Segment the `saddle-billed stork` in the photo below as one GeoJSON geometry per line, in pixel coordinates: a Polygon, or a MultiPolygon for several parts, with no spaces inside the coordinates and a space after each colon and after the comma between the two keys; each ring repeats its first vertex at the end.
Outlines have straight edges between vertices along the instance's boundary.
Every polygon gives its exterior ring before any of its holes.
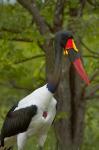
{"type": "Polygon", "coordinates": [[[40,88],[36,90],[21,100],[15,105],[10,109],[6,116],[1,130],[0,139],[0,146],[1,146],[0,150],[4,148],[5,150],[9,150],[12,149],[13,143],[12,145],[8,145],[6,144],[11,142],[8,142],[13,139],[16,139],[18,150],[23,150],[26,142],[29,136],[35,135],[38,136],[38,144],[41,149],[42,149],[46,139],[48,131],[55,117],[56,111],[56,106],[57,102],[55,98],[53,97],[56,90],[58,86],[60,78],[62,62],[62,54],[64,53],[65,57],[67,55],[77,71],[83,80],[88,84],[89,84],[89,80],[87,74],[86,74],[80,59],[80,54],[74,43],[72,33],[69,31],[65,32],[61,31],[56,33],[54,41],[55,55],[55,67],[54,71],[52,75],[48,80],[47,84],[40,88]]]}

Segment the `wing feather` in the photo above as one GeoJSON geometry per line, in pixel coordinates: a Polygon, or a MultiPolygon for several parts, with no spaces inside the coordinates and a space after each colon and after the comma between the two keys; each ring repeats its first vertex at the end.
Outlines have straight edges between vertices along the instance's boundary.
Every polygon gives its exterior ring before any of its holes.
{"type": "Polygon", "coordinates": [[[8,113],[7,114],[1,130],[1,145],[4,146],[4,138],[7,137],[13,136],[26,131],[30,123],[33,116],[36,115],[37,111],[37,106],[35,105],[31,105],[31,106],[24,108],[19,109],[14,111],[14,109],[17,107],[12,107],[8,113]]]}

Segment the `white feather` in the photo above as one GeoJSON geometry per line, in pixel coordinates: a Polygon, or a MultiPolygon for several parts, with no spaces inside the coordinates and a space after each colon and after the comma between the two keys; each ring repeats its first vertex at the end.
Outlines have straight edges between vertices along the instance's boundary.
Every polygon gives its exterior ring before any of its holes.
{"type": "MultiPolygon", "coordinates": [[[[47,85],[44,85],[44,86],[36,90],[24,98],[20,101],[19,101],[18,105],[14,111],[17,110],[22,109],[20,108],[25,108],[32,105],[36,105],[38,109],[37,112],[37,113],[32,119],[28,128],[26,132],[18,134],[17,137],[17,142],[18,150],[23,150],[25,144],[28,137],[34,135],[38,136],[38,142],[39,146],[43,146],[45,142],[47,135],[47,133],[55,117],[56,113],[56,104],[57,102],[55,98],[54,98],[52,93],[47,89],[47,85]],[[43,112],[46,111],[47,111],[48,114],[46,118],[43,117],[43,112]]],[[[10,137],[9,139],[11,139],[10,137]]]]}

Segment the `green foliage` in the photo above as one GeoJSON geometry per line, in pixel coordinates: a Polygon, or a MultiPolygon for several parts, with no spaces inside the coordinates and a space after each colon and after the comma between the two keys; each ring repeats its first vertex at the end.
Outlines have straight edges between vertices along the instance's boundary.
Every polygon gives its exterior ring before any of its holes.
{"type": "MultiPolygon", "coordinates": [[[[39,87],[45,83],[45,57],[40,57],[33,59],[30,57],[40,55],[44,55],[44,53],[38,45],[38,39],[42,44],[45,38],[40,35],[31,15],[22,7],[18,4],[12,5],[0,5],[0,128],[4,118],[7,111],[13,104],[38,87],[39,87]]],[[[96,9],[87,4],[84,10],[84,14],[82,19],[80,18],[72,18],[75,20],[75,24],[73,24],[73,27],[78,29],[76,33],[78,37],[79,35],[83,41],[94,53],[98,53],[99,29],[99,9],[96,9]]],[[[99,123],[99,114],[98,112],[99,108],[99,104],[96,100],[92,102],[88,103],[86,110],[86,116],[85,120],[86,124],[84,137],[83,150],[99,150],[99,131],[98,127],[99,123]]],[[[42,3],[41,1],[37,0],[37,4],[42,14],[45,18],[47,23],[52,26],[53,22],[54,15],[54,11],[56,0],[47,1],[47,3],[42,3]]],[[[89,52],[86,47],[82,46],[83,53],[84,57],[84,62],[87,72],[91,75],[93,72],[93,70],[99,69],[99,58],[88,57],[94,54],[89,52]]],[[[69,7],[73,8],[80,7],[78,0],[72,0],[68,2],[68,7],[66,7],[64,17],[64,21],[63,28],[66,29],[69,20],[71,19],[68,14],[69,7]]],[[[50,130],[45,147],[46,150],[54,150],[56,145],[56,141],[53,129],[50,130]]],[[[30,143],[27,143],[27,148],[31,150],[34,148],[36,150],[37,148],[37,144],[35,144],[37,139],[30,139],[30,143]]],[[[60,112],[56,117],[56,121],[63,119],[67,119],[69,115],[64,112],[60,112]]],[[[96,81],[93,81],[92,84],[99,83],[99,75],[96,81]]],[[[53,34],[49,35],[53,37],[53,34]]]]}
{"type": "MultiPolygon", "coordinates": [[[[44,146],[45,150],[55,150],[56,146],[56,144],[54,143],[56,143],[54,131],[53,129],[50,129],[50,131],[47,138],[46,142],[44,146]]],[[[29,138],[29,142],[27,142],[26,149],[32,150],[33,149],[38,150],[38,144],[37,146],[38,137],[34,137],[30,139],[29,138]],[[31,144],[31,148],[30,146],[31,144]]]]}
{"type": "Polygon", "coordinates": [[[55,122],[59,121],[63,119],[67,119],[69,115],[65,112],[59,112],[61,113],[57,113],[55,120],[55,122]]]}
{"type": "Polygon", "coordinates": [[[88,103],[87,108],[87,114],[85,120],[86,125],[85,130],[85,134],[84,141],[83,150],[98,150],[99,148],[99,110],[98,112],[99,108],[99,102],[95,102],[97,101],[88,103]]]}
{"type": "Polygon", "coordinates": [[[29,93],[33,90],[41,85],[45,82],[44,77],[45,68],[44,65],[45,64],[44,57],[36,58],[38,59],[33,59],[31,57],[36,55],[43,54],[43,53],[39,47],[38,48],[37,42],[38,38],[41,38],[38,32],[35,27],[35,25],[31,26],[32,20],[31,22],[31,17],[22,7],[17,4],[16,5],[10,6],[11,5],[0,6],[0,57],[0,100],[1,106],[7,104],[7,103],[11,105],[11,103],[16,101],[23,97],[29,93]],[[29,61],[27,58],[31,58],[29,61]],[[20,40],[23,39],[22,41],[20,40]]]}

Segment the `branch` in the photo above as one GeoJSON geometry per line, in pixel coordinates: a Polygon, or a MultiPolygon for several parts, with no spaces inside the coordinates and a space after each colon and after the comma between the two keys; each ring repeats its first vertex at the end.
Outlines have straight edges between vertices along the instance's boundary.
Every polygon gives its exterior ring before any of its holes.
{"type": "Polygon", "coordinates": [[[88,3],[96,8],[98,5],[99,7],[99,3],[97,2],[95,1],[97,0],[94,0],[94,2],[91,0],[87,0],[88,3]]]}
{"type": "Polygon", "coordinates": [[[86,2],[86,0],[79,0],[80,4],[79,12],[79,16],[80,18],[83,14],[83,12],[86,2]]]}
{"type": "Polygon", "coordinates": [[[84,99],[90,99],[91,97],[95,97],[93,96],[95,95],[98,90],[99,92],[99,84],[94,86],[90,88],[89,88],[84,97],[84,99]]]}
{"type": "Polygon", "coordinates": [[[83,57],[91,57],[95,59],[99,59],[99,56],[93,55],[83,55],[83,57]]]}
{"type": "MultiPolygon", "coordinates": [[[[99,70],[95,70],[91,77],[90,78],[90,83],[93,81],[95,81],[95,79],[99,74],[99,70]]],[[[83,99],[85,99],[85,98],[88,93],[88,91],[86,91],[86,88],[89,86],[85,85],[82,87],[82,93],[81,91],[82,95],[81,93],[83,99]]],[[[89,93],[89,95],[90,95],[90,94],[89,93]]]]}
{"type": "Polygon", "coordinates": [[[29,11],[32,15],[35,21],[35,23],[36,23],[40,33],[43,35],[49,32],[49,29],[45,22],[44,18],[41,16],[39,10],[36,5],[34,0],[30,0],[33,2],[31,2],[28,0],[17,0],[22,6],[28,10],[28,13],[29,11]]]}
{"type": "Polygon", "coordinates": [[[66,0],[57,0],[55,10],[54,16],[53,25],[54,31],[57,31],[61,29],[63,24],[63,14],[65,6],[65,4],[66,0]]]}
{"type": "Polygon", "coordinates": [[[38,54],[40,55],[31,56],[33,57],[26,58],[22,60],[15,62],[15,64],[19,64],[24,63],[33,59],[35,59],[40,58],[46,56],[43,54],[38,54]]]}
{"type": "MultiPolygon", "coordinates": [[[[29,42],[29,43],[33,42],[33,40],[29,38],[21,38],[13,37],[15,38],[11,37],[13,38],[8,38],[6,39],[10,41],[23,42],[29,42]]],[[[0,36],[0,39],[3,39],[3,36],[0,36]]]]}
{"type": "Polygon", "coordinates": [[[28,92],[29,92],[31,91],[32,90],[24,87],[18,86],[14,84],[10,83],[12,82],[6,83],[0,82],[0,86],[3,86],[7,88],[13,88],[19,90],[24,90],[28,92]]]}
{"type": "Polygon", "coordinates": [[[95,99],[99,99],[99,95],[97,94],[98,95],[88,96],[90,97],[86,96],[85,99],[88,100],[95,99]]]}
{"type": "Polygon", "coordinates": [[[92,95],[98,91],[99,91],[99,84],[95,86],[90,90],[90,95],[92,95]]]}
{"type": "Polygon", "coordinates": [[[41,50],[45,53],[46,52],[45,43],[43,44],[42,45],[38,39],[37,43],[41,50]]]}
{"type": "Polygon", "coordinates": [[[23,32],[18,29],[15,29],[3,27],[0,29],[1,33],[2,31],[5,32],[18,33],[20,33],[23,32]]]}
{"type": "Polygon", "coordinates": [[[92,51],[81,39],[80,42],[84,48],[85,47],[90,53],[97,55],[99,55],[99,53],[97,52],[92,51]]]}
{"type": "Polygon", "coordinates": [[[99,74],[99,69],[95,71],[94,72],[93,74],[90,78],[90,82],[92,82],[99,74]]]}
{"type": "Polygon", "coordinates": [[[17,85],[13,84],[12,83],[12,88],[14,88],[18,90],[24,90],[30,92],[33,90],[31,89],[29,89],[25,87],[21,87],[17,85]]]}

